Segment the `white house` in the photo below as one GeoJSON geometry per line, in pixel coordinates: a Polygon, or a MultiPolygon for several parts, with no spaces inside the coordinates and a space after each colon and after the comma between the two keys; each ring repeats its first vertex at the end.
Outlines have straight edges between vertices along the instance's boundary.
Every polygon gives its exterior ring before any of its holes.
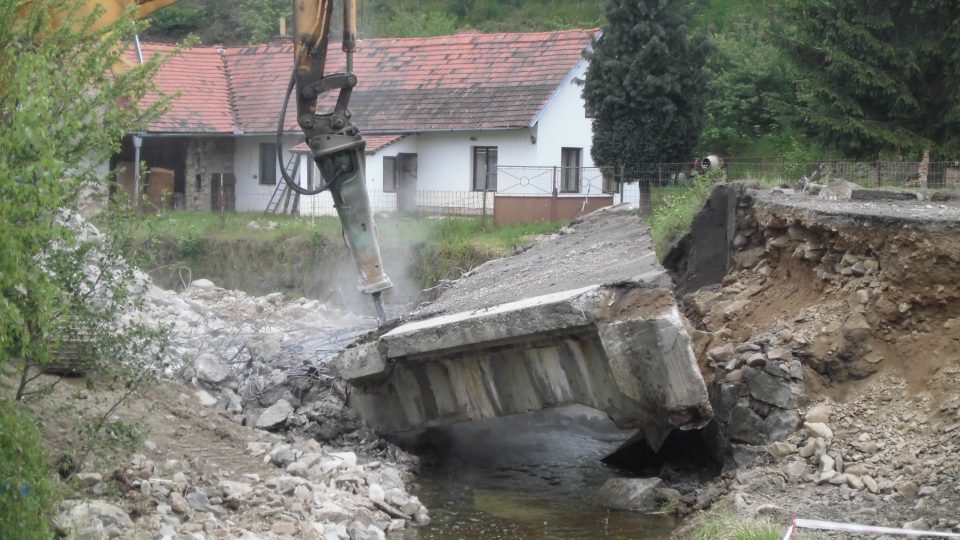
{"type": "MultiPolygon", "coordinates": [[[[354,120],[366,138],[366,181],[372,205],[379,211],[436,209],[470,213],[492,205],[494,195],[576,197],[602,194],[603,181],[590,156],[591,128],[580,93],[587,65],[582,53],[590,46],[596,30],[515,34],[466,33],[430,38],[376,39],[361,41],[353,65],[359,81],[349,102],[354,120]]],[[[199,210],[264,211],[283,181],[275,157],[277,123],[294,58],[290,41],[247,47],[189,49],[162,69],[156,80],[163,92],[180,92],[170,111],[154,123],[144,135],[141,156],[149,167],[173,170],[175,199],[180,207],[199,210]]],[[[316,173],[295,122],[295,104],[289,104],[282,141],[286,167],[296,172],[300,185],[307,185],[316,173]]],[[[329,194],[301,198],[297,209],[302,213],[332,213],[329,194]]],[[[331,45],[326,71],[343,70],[344,56],[338,45],[331,45]]],[[[332,108],[336,92],[323,96],[317,110],[332,108]]],[[[147,56],[168,50],[166,45],[143,44],[147,56]]],[[[115,162],[131,161],[133,152],[129,143],[115,162]]]]}

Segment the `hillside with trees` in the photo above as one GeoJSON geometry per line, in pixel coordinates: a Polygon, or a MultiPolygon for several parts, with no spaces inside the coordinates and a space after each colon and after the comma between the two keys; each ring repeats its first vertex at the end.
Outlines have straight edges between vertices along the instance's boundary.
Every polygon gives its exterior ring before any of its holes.
{"type": "MultiPolygon", "coordinates": [[[[517,32],[599,27],[603,22],[604,0],[426,0],[422,1],[400,0],[357,0],[358,28],[361,37],[417,37],[448,34],[464,29],[472,29],[482,32],[517,32]]],[[[233,45],[266,42],[278,34],[280,17],[290,22],[291,0],[182,0],[151,17],[151,28],[145,36],[154,41],[175,41],[189,34],[196,34],[203,43],[233,45]]]]}
{"type": "MultiPolygon", "coordinates": [[[[634,4],[654,7],[675,20],[668,27],[687,33],[688,40],[675,40],[665,49],[637,46],[635,61],[621,60],[634,83],[663,68],[671,72],[671,85],[641,84],[619,89],[603,84],[614,99],[647,99],[653,103],[691,103],[693,116],[686,117],[682,144],[667,152],[672,160],[685,153],[717,153],[727,157],[780,156],[797,163],[829,158],[918,160],[929,149],[934,159],[955,159],[960,153],[960,4],[952,0],[901,0],[866,4],[849,0],[659,0],[634,4]],[[660,59],[652,60],[651,51],[659,51],[660,59]],[[711,44],[705,57],[699,49],[711,44]]],[[[468,29],[484,32],[516,32],[601,27],[616,34],[618,20],[608,26],[609,8],[624,10],[625,3],[601,0],[358,0],[360,37],[402,37],[444,35],[468,29]]],[[[146,39],[172,42],[194,33],[204,43],[229,45],[267,42],[279,33],[279,18],[290,19],[290,0],[184,0],[154,15],[146,39]]],[[[632,162],[653,158],[648,152],[638,152],[632,162]]],[[[657,125],[662,119],[651,117],[636,123],[657,125]]],[[[627,106],[639,115],[651,107],[627,106]]],[[[604,101],[587,85],[597,103],[604,101]]],[[[649,144],[660,144],[655,136],[649,144]]]]}

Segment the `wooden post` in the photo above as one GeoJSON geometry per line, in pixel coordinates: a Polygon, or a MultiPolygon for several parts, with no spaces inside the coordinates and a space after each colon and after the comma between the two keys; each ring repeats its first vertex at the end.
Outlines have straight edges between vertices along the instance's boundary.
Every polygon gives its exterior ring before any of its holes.
{"type": "Polygon", "coordinates": [[[222,172],[220,176],[219,189],[219,198],[220,224],[222,229],[225,225],[225,219],[224,210],[225,206],[224,193],[224,180],[222,172]]]}

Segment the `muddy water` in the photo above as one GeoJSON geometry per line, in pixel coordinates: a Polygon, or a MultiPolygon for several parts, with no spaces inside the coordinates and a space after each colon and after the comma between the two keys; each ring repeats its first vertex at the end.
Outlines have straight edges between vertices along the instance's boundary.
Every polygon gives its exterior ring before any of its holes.
{"type": "Polygon", "coordinates": [[[599,506],[596,501],[597,490],[610,476],[623,476],[624,472],[609,468],[599,461],[632,434],[614,429],[608,421],[599,419],[594,410],[565,410],[561,415],[539,414],[518,419],[474,423],[449,430],[427,433],[419,439],[421,451],[428,448],[415,492],[430,510],[431,525],[410,529],[396,537],[407,540],[448,539],[665,539],[676,526],[673,517],[612,510],[599,506]]]}

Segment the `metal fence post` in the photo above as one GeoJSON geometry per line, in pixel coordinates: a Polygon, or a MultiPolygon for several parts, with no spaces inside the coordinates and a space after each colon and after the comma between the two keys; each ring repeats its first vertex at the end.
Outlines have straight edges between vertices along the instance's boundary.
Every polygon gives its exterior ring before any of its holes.
{"type": "Polygon", "coordinates": [[[550,207],[550,218],[552,222],[556,222],[557,220],[558,190],[557,185],[557,166],[553,166],[552,171],[552,187],[550,207]]]}

